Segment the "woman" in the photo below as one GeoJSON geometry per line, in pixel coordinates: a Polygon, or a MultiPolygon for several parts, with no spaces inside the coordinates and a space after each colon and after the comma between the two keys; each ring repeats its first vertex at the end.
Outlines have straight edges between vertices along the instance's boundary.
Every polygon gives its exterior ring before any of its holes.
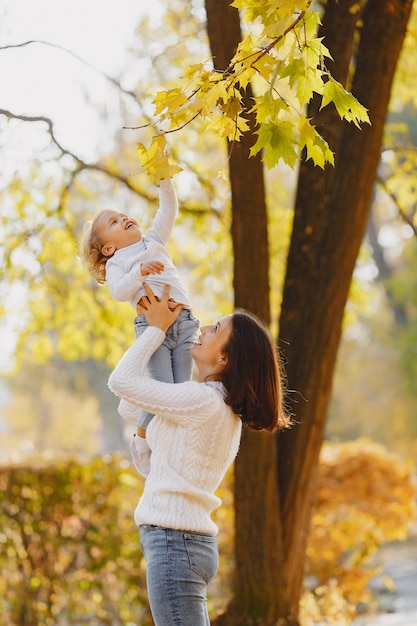
{"type": "Polygon", "coordinates": [[[199,382],[161,383],[146,376],[146,363],[164,340],[166,331],[178,317],[181,307],[171,310],[168,306],[169,286],[159,302],[147,287],[149,306],[138,306],[138,313],[145,315],[149,326],[132,347],[124,355],[108,380],[110,389],[122,399],[119,410],[124,417],[135,417],[139,409],[156,414],[145,435],[152,451],[150,471],[135,513],[135,520],[140,529],[140,537],[147,568],[147,586],[151,610],[156,626],[210,626],[206,598],[207,585],[216,573],[218,564],[216,536],[218,529],[211,519],[211,511],[222,503],[214,493],[238,451],[242,422],[253,429],[272,431],[285,426],[287,422],[283,406],[280,372],[275,347],[267,330],[251,313],[237,311],[220,319],[215,325],[202,327],[200,337],[190,351],[199,372],[199,382]]]}

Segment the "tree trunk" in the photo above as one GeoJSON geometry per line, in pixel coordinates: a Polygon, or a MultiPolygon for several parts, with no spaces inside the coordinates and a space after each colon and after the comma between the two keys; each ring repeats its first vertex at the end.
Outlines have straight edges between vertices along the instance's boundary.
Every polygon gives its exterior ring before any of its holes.
{"type": "MultiPolygon", "coordinates": [[[[278,488],[276,477],[277,451],[274,437],[245,430],[235,466],[235,549],[236,567],[233,585],[233,599],[226,612],[216,623],[249,625],[254,624],[274,624],[285,594],[282,568],[281,541],[278,488]]],[[[237,143],[229,144],[230,159],[229,163],[232,203],[232,232],[234,256],[234,282],[235,306],[249,309],[257,314],[268,324],[270,320],[269,301],[269,261],[266,204],[262,161],[259,154],[254,158],[249,158],[250,149],[256,139],[250,131],[237,143]]],[[[230,6],[230,0],[206,0],[207,27],[214,64],[217,69],[226,69],[241,39],[239,16],[238,11],[230,6]]],[[[249,88],[244,94],[246,110],[251,109],[252,93],[249,88]]],[[[255,124],[248,115],[252,130],[255,124]]]]}
{"type": "MultiPolygon", "coordinates": [[[[357,255],[365,229],[393,76],[412,5],[412,0],[368,0],[363,15],[360,42],[356,49],[359,15],[349,11],[357,3],[352,0],[328,0],[321,34],[336,61],[332,70],[333,76],[348,87],[369,110],[373,125],[360,130],[340,120],[332,105],[320,112],[315,100],[308,110],[336,153],[336,167],[323,172],[309,163],[301,165],[292,237],[288,259],[280,324],[280,341],[285,348],[289,389],[296,389],[295,419],[297,426],[277,438],[245,431],[235,470],[236,543],[236,569],[232,601],[226,612],[216,623],[232,625],[270,624],[293,625],[298,623],[298,607],[304,575],[305,555],[315,487],[315,481],[344,308],[357,255]]],[[[231,145],[230,172],[232,196],[235,304],[251,309],[269,322],[269,302],[267,229],[262,165],[258,158],[248,159],[254,136],[249,132],[240,144],[231,145]]],[[[216,68],[226,69],[241,37],[238,16],[227,0],[206,0],[209,39],[216,68]]],[[[246,95],[248,106],[252,95],[249,90],[246,95]]]]}
{"type": "MultiPolygon", "coordinates": [[[[288,585],[290,610],[296,615],[303,582],[306,544],[315,492],[315,480],[331,389],[331,384],[341,332],[343,313],[357,256],[365,230],[379,157],[383,131],[395,68],[403,42],[413,0],[368,0],[364,12],[351,89],[360,102],[368,108],[372,126],[365,125],[361,131],[351,124],[339,123],[331,109],[326,108],[316,117],[336,152],[336,167],[323,172],[306,162],[301,166],[280,322],[280,339],[285,351],[289,388],[294,390],[294,409],[297,425],[279,441],[279,476],[284,534],[284,567],[288,585]]],[[[346,55],[337,56],[337,39],[341,32],[348,32],[343,22],[350,19],[346,12],[349,2],[330,0],[327,5],[323,28],[326,32],[326,43],[336,61],[335,77],[348,76],[346,55]]]]}
{"type": "MultiPolygon", "coordinates": [[[[232,233],[234,256],[234,284],[235,306],[246,308],[258,314],[265,322],[269,324],[269,287],[268,272],[269,262],[267,228],[266,203],[262,161],[260,155],[249,159],[249,152],[256,138],[251,131],[243,135],[242,141],[229,144],[229,168],[232,202],[232,233]]],[[[206,0],[207,28],[213,60],[216,69],[223,70],[227,69],[241,39],[239,16],[238,10],[230,6],[230,0],[206,0]]],[[[248,110],[253,105],[251,87],[244,94],[245,106],[248,110]]],[[[254,128],[253,116],[248,116],[249,124],[254,128]]]]}

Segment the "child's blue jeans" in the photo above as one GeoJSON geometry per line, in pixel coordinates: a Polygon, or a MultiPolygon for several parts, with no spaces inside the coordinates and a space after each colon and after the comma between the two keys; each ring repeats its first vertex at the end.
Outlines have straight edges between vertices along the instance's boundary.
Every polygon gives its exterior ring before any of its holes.
{"type": "Polygon", "coordinates": [[[206,599],[207,585],[217,572],[219,555],[216,538],[210,535],[172,529],[149,525],[140,525],[140,540],[146,564],[146,574],[148,597],[155,626],[210,626],[206,599]]]}
{"type": "MultiPolygon", "coordinates": [[[[152,356],[148,364],[148,370],[151,377],[161,382],[174,383],[186,382],[191,379],[193,366],[193,361],[189,351],[196,341],[199,325],[199,321],[190,310],[182,310],[177,319],[167,331],[164,341],[152,356]]],[[[134,323],[137,339],[144,331],[148,325],[144,315],[136,316],[134,323]]],[[[146,428],[154,415],[142,410],[138,422],[139,426],[146,428]]]]}

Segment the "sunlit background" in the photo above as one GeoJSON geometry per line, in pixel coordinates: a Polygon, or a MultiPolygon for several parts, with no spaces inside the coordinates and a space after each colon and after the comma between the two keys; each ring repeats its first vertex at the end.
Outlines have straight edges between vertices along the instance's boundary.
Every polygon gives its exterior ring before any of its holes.
{"type": "MultiPolygon", "coordinates": [[[[113,139],[114,132],[123,125],[119,93],[106,77],[118,77],[123,74],[126,86],[131,86],[136,79],[138,62],[134,63],[129,51],[134,42],[135,30],[141,16],[150,9],[148,4],[131,0],[122,0],[116,3],[96,0],[55,2],[51,0],[0,0],[0,47],[11,47],[1,51],[0,78],[2,86],[1,107],[21,115],[47,117],[53,120],[57,139],[68,149],[87,159],[95,158],[113,139]]],[[[28,124],[23,127],[12,123],[2,128],[2,141],[0,153],[0,168],[4,178],[15,171],[29,166],[39,150],[48,142],[43,124],[28,124]]],[[[1,363],[6,366],[11,362],[14,346],[14,335],[10,325],[1,325],[0,330],[1,351],[0,356],[1,363]]],[[[3,298],[22,299],[25,293],[17,284],[12,293],[2,294],[3,298]]],[[[158,1],[152,2],[152,19],[158,19],[158,1]]]]}
{"type": "MultiPolygon", "coordinates": [[[[87,614],[108,620],[117,606],[119,623],[128,626],[146,611],[143,563],[137,560],[137,539],[131,518],[134,502],[143,485],[132,471],[128,458],[128,441],[133,429],[117,415],[117,400],[107,389],[108,374],[133,337],[133,311],[128,304],[115,303],[105,288],[95,286],[77,257],[83,223],[101,206],[110,204],[137,217],[146,229],[158,204],[158,191],[140,168],[135,145],[153,133],[150,128],[136,129],[149,121],[153,95],[179,77],[187,64],[209,59],[203,2],[123,0],[0,0],[0,461],[4,469],[3,493],[8,523],[15,516],[20,528],[9,526],[13,541],[0,530],[0,547],[9,546],[0,578],[0,599],[15,585],[13,565],[17,556],[27,564],[16,545],[32,531],[39,549],[32,560],[35,568],[26,575],[29,606],[32,592],[34,613],[46,612],[44,600],[34,592],[48,586],[65,623],[79,623],[87,614]],[[90,579],[89,565],[99,573],[90,579]],[[92,584],[83,597],[78,590],[92,584]],[[53,126],[53,138],[48,130],[48,119],[53,126]]],[[[319,572],[328,556],[326,576],[332,581],[334,564],[344,561],[339,579],[342,589],[335,611],[343,612],[343,583],[359,595],[373,573],[368,570],[367,549],[404,537],[414,514],[412,478],[417,450],[417,301],[415,187],[417,124],[417,97],[408,77],[415,74],[415,39],[409,38],[392,100],[387,133],[399,149],[382,151],[379,182],[373,201],[373,217],[358,259],[346,312],[321,465],[320,506],[316,512],[309,557],[319,572]],[[401,210],[414,215],[414,224],[404,219],[401,210]]],[[[169,137],[169,148],[185,170],[175,180],[181,209],[169,247],[193,302],[196,314],[204,324],[231,310],[233,303],[229,188],[217,171],[228,166],[224,146],[216,137],[200,132],[198,124],[169,137]]],[[[277,335],[281,291],[291,226],[296,174],[283,164],[265,173],[269,213],[271,306],[272,332],[277,335]]],[[[231,479],[229,475],[220,495],[227,505],[218,513],[223,537],[222,575],[213,591],[218,609],[226,602],[225,581],[231,570],[233,537],[231,479]]],[[[332,582],[323,591],[322,601],[335,608],[332,582]]]]}
{"type": "MultiPolygon", "coordinates": [[[[72,285],[86,316],[105,301],[108,308],[123,312],[110,328],[103,320],[103,340],[94,340],[95,370],[102,360],[104,365],[94,384],[85,371],[88,335],[69,346],[82,319],[69,321],[72,315],[53,293],[55,286],[33,287],[40,276],[39,252],[55,231],[70,228],[78,244],[83,220],[105,203],[133,213],[146,225],[150,223],[158,193],[140,169],[134,148],[142,133],[124,129],[146,123],[153,94],[181,74],[185,64],[209,57],[205,36],[203,4],[196,2],[189,16],[178,14],[177,21],[162,23],[163,3],[122,0],[118,3],[98,1],[2,0],[0,7],[0,53],[1,109],[12,112],[16,119],[1,118],[0,165],[4,240],[14,241],[11,262],[0,285],[3,310],[0,327],[0,362],[2,370],[0,421],[5,443],[0,453],[7,455],[36,450],[44,439],[41,449],[61,450],[61,407],[72,407],[73,414],[89,416],[74,421],[71,435],[63,449],[95,452],[123,447],[122,427],[115,412],[115,402],[106,390],[106,379],[111,366],[131,339],[129,305],[118,308],[100,290],[98,302],[85,275],[72,285]],[[63,188],[70,183],[76,157],[88,165],[99,163],[125,177],[135,188],[134,192],[92,169],[78,173],[66,205],[64,221],[53,222],[63,188]],[[35,402],[22,373],[32,359],[39,377],[37,398],[38,419],[21,418],[35,402]],[[55,307],[63,306],[62,321],[53,321],[41,306],[56,297],[55,307]],[[52,144],[46,123],[24,121],[25,116],[51,119],[56,146],[52,144]],[[197,37],[186,42],[181,29],[188,18],[197,37]],[[57,333],[55,349],[51,347],[50,333],[57,333]],[[30,236],[31,220],[40,235],[30,236]],[[74,394],[74,377],[83,379],[74,394]],[[53,400],[48,385],[58,394],[53,400]],[[90,301],[86,304],[83,299],[88,290],[90,301]],[[103,422],[103,408],[110,413],[103,422]]],[[[329,415],[328,436],[340,440],[366,435],[412,457],[415,451],[416,396],[402,369],[407,358],[409,370],[414,367],[396,332],[395,308],[389,300],[371,249],[365,242],[357,264],[351,296],[346,310],[344,340],[341,345],[329,415]]],[[[229,310],[232,304],[228,201],[228,189],[216,174],[226,161],[221,144],[191,128],[178,143],[175,135],[169,140],[185,171],[176,180],[182,212],[173,236],[172,251],[194,302],[196,313],[204,323],[229,310]],[[187,219],[189,210],[206,212],[206,216],[193,222],[187,219]]],[[[266,175],[270,205],[271,285],[273,332],[277,330],[279,299],[291,220],[295,175],[288,167],[281,166],[266,175]]],[[[414,230],[398,217],[398,210],[390,196],[379,191],[375,199],[378,247],[387,260],[397,284],[391,290],[400,294],[409,279],[398,276],[408,268],[405,252],[414,230]]],[[[408,122],[410,131],[415,134],[416,116],[410,105],[403,106],[400,93],[393,101],[393,116],[408,122]]],[[[59,261],[79,264],[75,248],[65,247],[59,261]]],[[[393,152],[385,151],[381,167],[392,168],[393,152]]],[[[53,250],[50,254],[48,272],[54,271],[53,250]]]]}

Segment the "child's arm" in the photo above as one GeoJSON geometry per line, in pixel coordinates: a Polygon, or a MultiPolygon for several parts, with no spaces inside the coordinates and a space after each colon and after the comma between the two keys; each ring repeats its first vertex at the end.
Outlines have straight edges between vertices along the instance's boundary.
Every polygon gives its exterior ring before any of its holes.
{"type": "Polygon", "coordinates": [[[146,262],[141,264],[141,273],[144,277],[145,276],[152,274],[159,274],[163,272],[165,267],[163,263],[159,261],[149,261],[151,262],[146,262]]]}
{"type": "Polygon", "coordinates": [[[140,283],[142,283],[148,275],[155,274],[160,274],[164,269],[164,264],[158,261],[152,261],[141,263],[139,266],[135,265],[130,272],[125,273],[122,266],[110,258],[106,266],[106,280],[108,284],[111,295],[117,300],[122,302],[130,300],[138,290],[140,283]]]}
{"type": "Polygon", "coordinates": [[[108,284],[111,295],[117,300],[122,302],[129,301],[137,291],[140,285],[148,275],[155,274],[160,274],[164,269],[164,264],[158,261],[145,262],[134,266],[130,272],[125,273],[122,266],[110,258],[106,265],[106,280],[108,284]]]}
{"type": "Polygon", "coordinates": [[[108,284],[111,295],[117,300],[123,302],[130,300],[138,290],[140,283],[144,281],[145,277],[142,273],[139,265],[135,265],[130,272],[126,273],[121,265],[120,265],[112,259],[108,259],[106,266],[106,280],[108,284]]]}
{"type": "Polygon", "coordinates": [[[126,274],[121,266],[109,260],[108,259],[106,266],[106,279],[111,295],[120,302],[128,302],[134,295],[137,291],[140,283],[144,281],[145,277],[141,272],[139,266],[135,267],[129,272],[126,274]]]}
{"type": "Polygon", "coordinates": [[[168,241],[172,231],[178,211],[178,204],[175,190],[172,179],[163,179],[160,183],[160,202],[158,211],[154,219],[151,227],[147,232],[147,237],[155,239],[165,246],[168,241]]]}

